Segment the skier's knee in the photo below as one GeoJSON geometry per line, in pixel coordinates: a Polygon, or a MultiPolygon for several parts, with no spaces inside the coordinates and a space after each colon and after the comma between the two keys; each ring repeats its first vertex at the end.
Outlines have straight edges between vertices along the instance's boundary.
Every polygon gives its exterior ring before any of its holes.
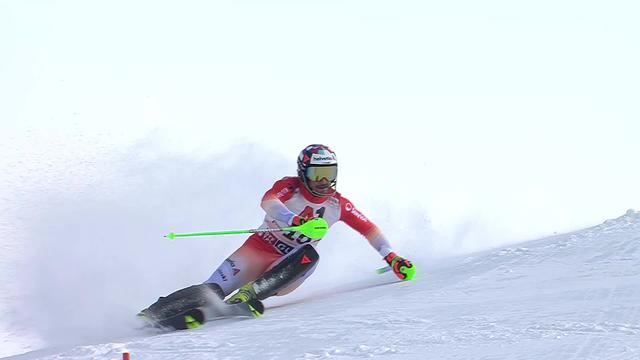
{"type": "Polygon", "coordinates": [[[313,246],[309,244],[305,244],[305,245],[301,247],[297,250],[290,256],[294,256],[300,259],[301,264],[309,264],[314,265],[319,259],[319,255],[316,250],[313,246]]]}
{"type": "Polygon", "coordinates": [[[277,293],[293,284],[298,280],[305,277],[315,266],[319,258],[319,255],[312,245],[306,244],[288,255],[284,258],[278,264],[254,281],[253,285],[258,299],[264,299],[277,293]]]}

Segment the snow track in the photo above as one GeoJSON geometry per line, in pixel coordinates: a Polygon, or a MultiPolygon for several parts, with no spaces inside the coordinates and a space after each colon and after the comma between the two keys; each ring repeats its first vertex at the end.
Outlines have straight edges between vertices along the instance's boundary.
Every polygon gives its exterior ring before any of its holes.
{"type": "Polygon", "coordinates": [[[208,324],[197,330],[158,334],[140,334],[111,342],[25,354],[14,359],[120,359],[123,351],[130,351],[133,359],[304,359],[353,358],[418,359],[639,359],[640,353],[640,212],[629,211],[624,216],[584,230],[431,264],[418,264],[419,276],[412,282],[392,282],[392,274],[375,277],[366,282],[340,286],[287,302],[286,298],[271,306],[264,317],[256,320],[224,321],[208,324]]]}

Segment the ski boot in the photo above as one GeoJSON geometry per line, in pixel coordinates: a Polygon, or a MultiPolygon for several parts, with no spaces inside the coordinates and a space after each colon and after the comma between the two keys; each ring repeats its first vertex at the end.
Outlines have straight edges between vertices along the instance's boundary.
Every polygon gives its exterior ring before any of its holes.
{"type": "Polygon", "coordinates": [[[260,317],[264,312],[264,306],[261,301],[257,298],[256,293],[253,287],[253,283],[249,282],[240,288],[225,301],[229,305],[236,304],[245,303],[248,307],[254,317],[260,317]]]}

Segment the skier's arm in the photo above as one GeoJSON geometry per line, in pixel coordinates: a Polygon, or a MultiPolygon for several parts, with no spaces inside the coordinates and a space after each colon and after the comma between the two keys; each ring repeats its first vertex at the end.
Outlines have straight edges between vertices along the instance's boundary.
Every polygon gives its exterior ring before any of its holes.
{"type": "Polygon", "coordinates": [[[363,235],[374,249],[383,257],[392,252],[391,245],[379,228],[359,211],[355,207],[348,199],[341,197],[340,201],[341,213],[340,220],[344,222],[349,226],[363,235]]]}
{"type": "Polygon", "coordinates": [[[287,178],[285,177],[274,184],[272,188],[265,193],[261,202],[261,206],[268,215],[281,222],[291,225],[293,220],[296,215],[287,208],[284,203],[293,196],[295,188],[295,178],[287,178]]]}
{"type": "Polygon", "coordinates": [[[342,197],[340,201],[341,207],[341,215],[340,219],[348,225],[365,236],[369,242],[378,252],[389,265],[397,277],[402,280],[409,280],[413,278],[416,270],[414,265],[408,260],[396,254],[392,249],[388,241],[377,226],[356,209],[351,202],[342,197]]]}

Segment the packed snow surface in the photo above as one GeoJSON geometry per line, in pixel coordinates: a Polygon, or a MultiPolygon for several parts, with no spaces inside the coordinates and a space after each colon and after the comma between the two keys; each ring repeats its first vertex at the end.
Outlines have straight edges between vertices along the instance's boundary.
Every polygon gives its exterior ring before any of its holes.
{"type": "Polygon", "coordinates": [[[9,358],[14,359],[121,359],[123,351],[130,352],[132,359],[322,359],[326,358],[453,359],[640,359],[640,213],[630,210],[624,215],[591,228],[461,257],[441,260],[435,263],[417,263],[419,274],[412,282],[396,282],[392,274],[376,275],[364,280],[316,290],[302,297],[285,297],[266,302],[269,307],[263,318],[212,322],[196,330],[162,333],[131,330],[100,342],[40,350],[9,358]]]}

